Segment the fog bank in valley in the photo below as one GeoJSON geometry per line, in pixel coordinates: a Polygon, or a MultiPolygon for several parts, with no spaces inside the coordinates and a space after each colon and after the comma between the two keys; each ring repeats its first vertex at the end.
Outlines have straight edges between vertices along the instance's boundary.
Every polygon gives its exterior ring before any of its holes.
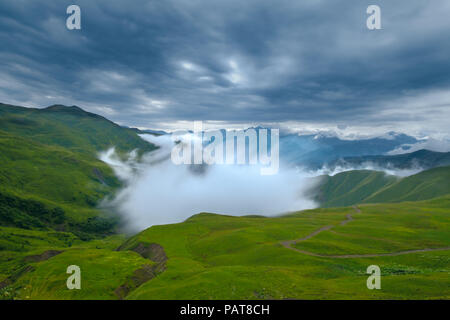
{"type": "Polygon", "coordinates": [[[259,166],[253,165],[176,165],[172,163],[170,156],[174,143],[170,135],[160,136],[142,135],[142,137],[160,148],[143,156],[140,162],[136,161],[136,154],[132,153],[127,161],[121,161],[116,155],[113,148],[100,155],[100,159],[112,167],[119,178],[125,182],[125,186],[114,199],[107,200],[103,205],[111,206],[121,214],[128,228],[132,230],[141,230],[152,225],[173,223],[180,222],[193,215],[202,212],[208,212],[232,215],[244,215],[255,214],[271,216],[291,211],[314,208],[318,205],[306,195],[314,182],[308,175],[295,168],[286,168],[280,167],[279,173],[272,175],[261,175],[259,166]]]}

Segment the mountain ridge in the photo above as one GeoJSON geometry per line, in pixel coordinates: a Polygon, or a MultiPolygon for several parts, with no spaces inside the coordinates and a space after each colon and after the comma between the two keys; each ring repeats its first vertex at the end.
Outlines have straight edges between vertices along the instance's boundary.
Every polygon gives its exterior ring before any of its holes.
{"type": "Polygon", "coordinates": [[[124,154],[138,148],[142,153],[151,151],[156,149],[156,146],[140,138],[134,130],[125,128],[99,115],[85,111],[79,107],[75,106],[68,107],[61,105],[54,105],[43,109],[22,107],[10,105],[0,104],[0,127],[4,130],[16,135],[30,138],[36,141],[50,145],[57,145],[81,152],[89,153],[91,155],[96,155],[99,151],[104,151],[115,146],[118,152],[124,154]]]}
{"type": "Polygon", "coordinates": [[[52,229],[62,231],[71,231],[84,239],[113,233],[119,218],[98,207],[104,197],[113,196],[122,185],[111,167],[98,159],[98,153],[114,146],[125,159],[128,153],[136,149],[140,150],[140,154],[154,150],[155,146],[140,138],[137,133],[122,127],[101,116],[87,112],[76,106],[55,105],[42,109],[29,108],[0,104],[0,160],[2,164],[0,168],[0,223],[5,226],[33,229],[52,229]]]}
{"type": "Polygon", "coordinates": [[[346,206],[365,203],[387,203],[407,201],[419,201],[426,200],[450,194],[450,166],[442,166],[429,169],[407,177],[400,177],[389,175],[381,171],[365,170],[354,170],[342,172],[332,176],[327,175],[316,178],[320,183],[310,193],[315,195],[315,200],[319,202],[322,207],[335,207],[346,206]]]}
{"type": "Polygon", "coordinates": [[[366,164],[374,165],[379,167],[403,169],[418,168],[427,169],[440,166],[445,166],[450,165],[450,152],[438,152],[425,149],[422,149],[414,152],[395,155],[373,155],[354,157],[345,157],[334,161],[327,164],[327,167],[331,170],[339,166],[342,167],[349,167],[360,166],[366,164]]]}

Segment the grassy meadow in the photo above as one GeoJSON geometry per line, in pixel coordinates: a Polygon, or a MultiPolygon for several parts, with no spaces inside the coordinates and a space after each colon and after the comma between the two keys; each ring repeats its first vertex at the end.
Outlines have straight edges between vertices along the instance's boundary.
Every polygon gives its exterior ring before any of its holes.
{"type": "Polygon", "coordinates": [[[437,167],[406,178],[389,177],[380,172],[357,170],[323,178],[317,199],[323,208],[291,213],[276,217],[249,216],[235,217],[226,214],[200,213],[181,223],[155,226],[133,235],[119,234],[119,217],[98,205],[106,197],[113,196],[122,185],[111,168],[98,159],[98,153],[114,146],[121,157],[134,150],[139,150],[139,155],[156,147],[140,138],[137,130],[121,127],[104,118],[75,107],[54,106],[44,109],[32,109],[0,104],[0,299],[362,299],[450,299],[450,167],[437,167]],[[68,290],[66,285],[68,265],[78,265],[81,269],[81,290],[68,290]],[[367,290],[367,267],[374,264],[381,268],[381,290],[367,290]]]}
{"type": "Polygon", "coordinates": [[[128,239],[118,236],[87,242],[75,239],[68,234],[23,231],[12,228],[1,229],[3,250],[1,255],[4,279],[11,268],[20,273],[24,268],[31,267],[17,277],[13,285],[3,289],[3,299],[6,293],[20,299],[119,299],[114,290],[131,279],[135,271],[147,264],[156,264],[149,258],[145,258],[134,249],[156,243],[162,247],[167,258],[164,270],[132,290],[123,298],[129,299],[450,299],[450,196],[426,201],[413,203],[361,205],[359,213],[352,207],[308,210],[274,218],[254,217],[236,217],[206,213],[195,215],[182,223],[152,227],[128,239]],[[283,241],[303,238],[324,226],[333,227],[293,246],[302,250],[323,255],[372,254],[397,253],[407,250],[448,248],[447,250],[411,253],[395,256],[351,258],[322,257],[310,256],[282,246],[283,241]],[[67,290],[65,269],[71,264],[80,265],[82,272],[82,290],[67,290]],[[368,290],[366,268],[373,263],[381,268],[381,290],[368,290]],[[25,263],[25,257],[52,249],[64,252],[44,261],[25,263]],[[353,219],[341,226],[350,213],[353,219]]]}

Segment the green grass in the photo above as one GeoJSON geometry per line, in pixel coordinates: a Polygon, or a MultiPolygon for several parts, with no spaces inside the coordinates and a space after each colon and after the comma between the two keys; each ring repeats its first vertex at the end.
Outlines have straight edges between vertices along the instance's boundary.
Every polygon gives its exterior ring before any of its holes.
{"type": "Polygon", "coordinates": [[[141,139],[134,130],[121,127],[102,117],[82,110],[76,107],[55,106],[44,109],[33,109],[0,104],[0,225],[32,229],[70,231],[85,239],[114,232],[118,219],[98,208],[101,201],[109,196],[113,196],[121,184],[110,167],[98,159],[98,153],[114,146],[122,157],[134,150],[141,154],[155,149],[155,146],[141,139]]]}
{"type": "Polygon", "coordinates": [[[120,185],[111,168],[95,158],[82,155],[57,146],[48,146],[0,131],[0,160],[2,164],[0,171],[0,184],[2,189],[15,190],[18,195],[28,194],[35,195],[48,200],[72,205],[87,206],[93,206],[102,198],[120,185]]]}
{"type": "Polygon", "coordinates": [[[124,240],[124,235],[117,235],[87,242],[82,241],[71,233],[48,231],[27,230],[16,228],[0,227],[0,282],[12,276],[18,278],[17,282],[0,290],[0,298],[7,299],[84,299],[88,298],[103,299],[118,299],[113,290],[127,282],[135,270],[144,265],[151,265],[152,262],[131,251],[114,251],[124,240]],[[66,286],[67,277],[66,270],[68,266],[73,264],[80,266],[82,273],[82,290],[68,290],[66,286]],[[25,257],[40,254],[48,250],[58,250],[64,252],[45,261],[37,262],[27,262],[25,257]]]}
{"type": "Polygon", "coordinates": [[[54,257],[47,261],[41,262],[34,272],[28,273],[20,280],[27,285],[23,285],[17,294],[17,298],[26,299],[81,299],[86,298],[105,299],[117,299],[114,293],[115,289],[127,282],[128,278],[132,276],[135,270],[146,264],[152,263],[141,257],[136,253],[129,251],[118,252],[104,249],[78,249],[74,248],[54,257]],[[82,290],[68,290],[66,286],[67,275],[66,270],[69,265],[76,265],[80,267],[82,280],[81,284],[82,290]]]}
{"type": "Polygon", "coordinates": [[[354,220],[347,225],[343,226],[338,225],[328,232],[323,232],[311,239],[297,244],[297,248],[322,254],[362,254],[385,253],[426,248],[442,247],[449,244],[450,236],[450,225],[449,220],[450,202],[448,198],[428,201],[426,207],[414,202],[405,202],[401,204],[389,204],[363,205],[359,207],[364,211],[364,215],[357,214],[353,215],[354,220]],[[443,207],[432,207],[436,203],[443,207]]]}
{"type": "Polygon", "coordinates": [[[402,178],[387,175],[381,172],[366,170],[356,170],[339,173],[334,176],[329,176],[321,177],[321,181],[317,189],[317,195],[316,200],[324,207],[347,206],[362,203],[379,203],[426,200],[445,195],[450,193],[450,166],[444,166],[426,170],[414,175],[402,178]]]}
{"type": "Polygon", "coordinates": [[[97,233],[110,232],[112,220],[107,222],[106,216],[98,209],[98,205],[103,198],[114,193],[121,185],[110,168],[93,156],[82,155],[57,146],[49,146],[35,142],[0,131],[0,160],[2,164],[0,168],[0,223],[4,226],[12,226],[26,228],[51,228],[59,230],[75,230],[86,233],[97,233]]]}
{"type": "Polygon", "coordinates": [[[363,201],[367,203],[388,202],[414,201],[430,199],[450,193],[450,166],[444,166],[430,169],[408,177],[406,177],[398,181],[387,188],[383,188],[363,201]]]}
{"type": "Polygon", "coordinates": [[[134,130],[123,128],[101,117],[74,107],[54,106],[43,110],[22,108],[0,104],[0,255],[0,299],[118,299],[117,289],[125,285],[129,290],[126,299],[446,299],[450,298],[450,251],[419,252],[399,256],[367,257],[347,259],[310,256],[282,246],[281,242],[302,238],[325,226],[334,226],[307,240],[296,243],[293,248],[321,255],[380,254],[416,249],[450,247],[450,204],[449,167],[435,168],[400,180],[378,172],[364,171],[346,172],[327,179],[322,186],[322,203],[340,207],[308,210],[274,218],[255,216],[240,217],[203,213],[194,216],[182,223],[152,227],[129,238],[115,233],[117,219],[97,208],[101,200],[114,194],[121,184],[107,165],[97,159],[98,152],[115,145],[122,157],[132,150],[139,149],[141,154],[155,147],[140,139],[134,130]],[[365,269],[372,264],[380,265],[382,273],[382,290],[367,290],[365,269]],[[81,266],[82,290],[68,290],[66,268],[73,264],[81,266]],[[150,248],[161,245],[168,259],[162,264],[139,255],[137,248],[150,248]],[[361,214],[346,205],[370,202],[393,202],[361,205],[361,214]],[[30,258],[50,251],[58,255],[39,261],[30,258]],[[353,220],[344,225],[339,224],[352,212],[353,220]],[[158,270],[150,281],[145,271],[158,270]],[[397,202],[430,199],[419,202],[397,202]]]}
{"type": "Polygon", "coordinates": [[[130,294],[129,299],[158,299],[173,298],[196,299],[246,299],[269,298],[331,299],[364,298],[392,299],[415,298],[448,298],[449,292],[442,289],[450,285],[449,270],[450,255],[448,251],[410,254],[406,256],[352,259],[342,259],[320,258],[304,255],[280,246],[279,241],[300,238],[325,225],[336,224],[335,230],[343,235],[337,240],[329,230],[301,243],[315,253],[335,254],[337,245],[341,254],[381,253],[418,248],[450,246],[450,221],[449,198],[439,200],[424,203],[364,206],[361,214],[355,214],[355,220],[342,227],[338,224],[352,208],[312,210],[281,218],[242,218],[206,215],[196,216],[183,224],[153,227],[137,236],[137,241],[158,242],[166,249],[169,258],[167,271],[130,294]],[[365,270],[371,264],[378,264],[386,275],[394,275],[396,286],[390,286],[387,279],[382,291],[373,292],[365,287],[365,270]],[[385,238],[391,239],[397,246],[384,245],[385,238]],[[306,246],[317,241],[318,236],[321,244],[313,248],[306,246]],[[422,226],[420,219],[430,222],[422,226]],[[412,269],[415,277],[409,277],[412,269]],[[372,239],[380,236],[379,242],[372,239]]]}
{"type": "MultiPolygon", "coordinates": [[[[46,261],[32,264],[34,270],[21,275],[15,283],[7,288],[16,298],[63,299],[115,299],[114,289],[129,280],[134,271],[150,261],[129,250],[140,244],[157,243],[163,247],[168,258],[166,270],[151,280],[144,283],[129,293],[126,299],[393,299],[450,299],[450,251],[421,252],[398,256],[384,257],[341,259],[309,256],[281,246],[280,242],[301,238],[326,225],[334,227],[296,245],[300,249],[326,255],[341,254],[387,253],[415,249],[450,247],[450,196],[427,201],[410,203],[365,205],[361,206],[361,213],[355,213],[353,208],[337,208],[308,210],[277,218],[249,217],[236,217],[204,213],[196,215],[182,223],[152,227],[124,241],[120,237],[90,242],[82,242],[76,239],[50,237],[49,241],[34,239],[25,250],[33,248],[34,252],[42,252],[52,247],[65,252],[46,261]],[[65,268],[71,264],[80,265],[82,272],[82,289],[76,292],[65,289],[65,268]],[[382,290],[369,290],[366,286],[366,268],[373,264],[379,265],[382,272],[382,290]],[[353,220],[345,225],[340,225],[348,213],[353,213],[353,220]],[[120,245],[122,251],[114,251],[120,245]]],[[[3,253],[3,264],[17,265],[26,253],[17,249],[12,243],[20,243],[20,235],[11,240],[11,248],[3,253]]],[[[21,229],[8,229],[10,234],[21,229]]]]}
{"type": "Polygon", "coordinates": [[[0,128],[6,132],[48,145],[56,145],[74,151],[92,155],[100,151],[105,150],[111,147],[116,147],[118,152],[129,152],[135,149],[139,149],[141,154],[155,149],[155,146],[138,137],[135,130],[122,127],[98,115],[87,112],[75,106],[71,107],[61,106],[57,105],[42,109],[27,108],[2,104],[0,102],[0,128]]]}

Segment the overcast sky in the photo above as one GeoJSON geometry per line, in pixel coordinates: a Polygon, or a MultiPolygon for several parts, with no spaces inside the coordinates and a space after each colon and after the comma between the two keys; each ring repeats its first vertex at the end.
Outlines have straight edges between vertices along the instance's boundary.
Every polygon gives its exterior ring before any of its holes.
{"type": "Polygon", "coordinates": [[[89,0],[54,1],[1,0],[0,8],[0,102],[33,107],[43,107],[54,104],[77,105],[124,125],[148,128],[178,128],[191,125],[192,120],[209,120],[211,125],[224,126],[258,124],[269,124],[303,130],[317,128],[356,131],[392,130],[441,136],[450,135],[450,0],[371,1],[359,0],[328,1],[314,0],[254,0],[199,1],[89,0]],[[366,26],[366,10],[369,3],[381,6],[382,30],[368,30],[366,26]],[[67,30],[66,25],[66,7],[75,3],[81,7],[81,30],[67,30]]]}

